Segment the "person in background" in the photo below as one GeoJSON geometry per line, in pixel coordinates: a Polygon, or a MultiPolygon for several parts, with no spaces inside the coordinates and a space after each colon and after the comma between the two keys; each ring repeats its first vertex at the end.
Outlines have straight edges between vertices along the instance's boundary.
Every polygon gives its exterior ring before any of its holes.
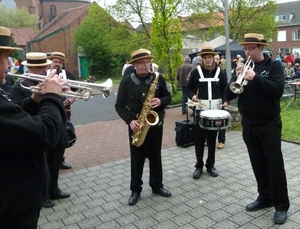
{"type": "Polygon", "coordinates": [[[222,70],[226,71],[226,60],[224,55],[222,55],[220,60],[219,64],[222,69],[222,70]]]}
{"type": "Polygon", "coordinates": [[[228,104],[224,96],[224,92],[227,85],[227,78],[226,73],[214,62],[214,56],[217,54],[212,46],[203,46],[199,54],[202,59],[202,66],[191,70],[190,77],[187,86],[187,92],[188,98],[195,102],[200,102],[206,106],[202,107],[196,107],[195,122],[194,121],[195,151],[196,159],[195,170],[193,174],[193,178],[196,179],[200,178],[204,165],[203,159],[204,153],[204,147],[206,139],[208,144],[208,157],[205,164],[207,171],[212,177],[218,177],[218,172],[214,166],[215,164],[216,139],[217,135],[217,130],[207,130],[199,126],[200,116],[200,112],[203,110],[219,109],[220,98],[222,98],[222,105],[227,106],[228,104]],[[213,77],[215,81],[211,81],[213,77]]]}
{"type": "Polygon", "coordinates": [[[126,60],[126,62],[123,66],[122,69],[122,73],[121,74],[123,78],[124,76],[125,71],[128,66],[131,66],[131,64],[129,64],[129,60],[126,60]]]}
{"type": "MultiPolygon", "coordinates": [[[[8,97],[9,99],[10,97],[10,93],[11,89],[13,86],[15,82],[12,76],[7,74],[5,78],[3,80],[1,87],[1,89],[5,91],[8,97]]],[[[12,67],[12,63],[10,57],[8,60],[8,71],[9,73],[12,67]]]]}
{"type": "Polygon", "coordinates": [[[163,125],[166,107],[171,101],[171,96],[167,88],[165,78],[160,74],[157,75],[150,72],[151,64],[153,57],[148,49],[138,49],[131,54],[132,58],[130,62],[135,68],[134,74],[122,78],[118,91],[115,107],[116,111],[128,126],[129,141],[130,147],[131,173],[130,189],[131,194],[127,204],[131,206],[137,203],[141,193],[143,181],[142,180],[143,171],[146,155],[148,158],[150,171],[149,184],[153,193],[165,197],[170,197],[172,193],[163,187],[163,177],[161,151],[163,132],[163,125]],[[140,126],[146,124],[139,121],[141,116],[141,120],[146,119],[143,115],[144,111],[144,100],[150,101],[148,105],[158,114],[158,123],[151,126],[145,136],[145,139],[141,146],[132,145],[132,135],[141,131],[140,126]],[[158,80],[157,84],[152,85],[153,80],[158,80]]]}
{"type": "Polygon", "coordinates": [[[287,65],[284,69],[284,75],[287,80],[289,80],[293,77],[295,72],[294,71],[294,67],[293,67],[291,62],[287,62],[287,65]]]}
{"type": "MultiPolygon", "coordinates": [[[[217,139],[218,139],[217,149],[223,149],[225,147],[226,133],[226,129],[222,129],[218,131],[218,135],[217,139]]],[[[219,66],[220,62],[220,58],[219,54],[218,54],[214,56],[214,59],[217,66],[219,66]]],[[[225,109],[225,107],[222,107],[222,109],[225,109]]]]}
{"type": "MultiPolygon", "coordinates": [[[[48,59],[52,61],[52,62],[48,70],[47,71],[47,75],[52,69],[56,69],[58,74],[62,73],[64,79],[72,80],[76,80],[75,76],[70,72],[66,70],[63,69],[64,66],[68,61],[65,56],[65,54],[61,52],[55,51],[56,52],[52,52],[48,59]]],[[[75,102],[77,100],[75,99],[70,99],[64,98],[64,103],[66,107],[67,120],[71,122],[71,104],[75,102]]],[[[62,169],[71,169],[72,167],[71,165],[65,162],[65,158],[64,155],[65,149],[64,149],[61,155],[60,163],[59,168],[62,169]]]]}
{"type": "MultiPolygon", "coordinates": [[[[0,228],[5,229],[33,229],[38,227],[38,221],[43,199],[47,193],[49,182],[49,175],[45,155],[45,151],[51,150],[54,145],[59,141],[65,130],[66,118],[63,105],[59,95],[66,83],[61,81],[61,76],[56,75],[54,71],[39,86],[41,89],[41,94],[34,93],[22,102],[22,107],[13,103],[6,95],[4,91],[0,88],[0,140],[0,208],[0,228]]],[[[8,59],[12,50],[22,50],[21,48],[11,47],[11,43],[12,39],[10,30],[5,27],[0,27],[0,86],[6,76],[8,69],[8,59]]]]}
{"type": "MultiPolygon", "coordinates": [[[[253,170],[257,183],[258,196],[256,200],[246,206],[246,211],[256,211],[273,206],[275,208],[274,221],[275,224],[284,224],[287,219],[287,212],[290,205],[288,195],[287,183],[281,146],[281,136],[282,124],[280,114],[280,100],[284,90],[285,80],[282,65],[277,61],[273,61],[268,55],[263,53],[264,47],[268,45],[262,34],[252,33],[244,34],[244,41],[240,43],[244,48],[246,59],[249,55],[256,66],[253,68],[249,66],[243,78],[248,81],[242,93],[238,95],[233,92],[227,86],[226,91],[227,99],[232,100],[238,96],[238,109],[242,117],[241,123],[243,128],[242,135],[247,148],[253,170]]],[[[239,63],[233,76],[231,82],[235,82],[237,78],[244,70],[244,63],[239,63]]]]}
{"type": "Polygon", "coordinates": [[[182,88],[181,89],[182,95],[181,101],[182,103],[182,114],[186,114],[187,104],[186,106],[187,98],[187,94],[186,90],[187,84],[187,77],[193,66],[194,65],[190,64],[191,60],[189,56],[186,56],[184,59],[184,63],[178,67],[176,78],[178,82],[178,87],[182,88]]]}

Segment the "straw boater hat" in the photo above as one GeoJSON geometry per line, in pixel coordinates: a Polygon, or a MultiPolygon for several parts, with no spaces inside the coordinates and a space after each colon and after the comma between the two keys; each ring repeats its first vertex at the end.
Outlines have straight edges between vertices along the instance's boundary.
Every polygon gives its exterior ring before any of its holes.
{"type": "Polygon", "coordinates": [[[148,58],[152,60],[153,58],[153,56],[152,56],[150,51],[146,49],[141,49],[134,51],[131,55],[132,59],[129,62],[129,64],[131,64],[138,60],[145,58],[148,58]]]}
{"type": "Polygon", "coordinates": [[[202,49],[201,50],[197,55],[197,56],[201,56],[202,57],[203,55],[207,55],[209,54],[213,55],[217,55],[217,52],[215,52],[213,47],[211,46],[204,46],[200,48],[202,49]]]}
{"type": "Polygon", "coordinates": [[[68,62],[68,60],[66,58],[64,53],[60,52],[52,52],[52,54],[47,58],[51,60],[55,58],[56,58],[60,59],[64,61],[64,63],[68,62]]]}
{"type": "Polygon", "coordinates": [[[31,52],[26,54],[26,61],[24,61],[20,64],[27,66],[46,66],[51,64],[52,62],[52,61],[47,59],[47,57],[46,53],[36,52],[31,52]]]}
{"type": "Polygon", "coordinates": [[[21,48],[15,47],[11,47],[12,37],[11,38],[11,33],[10,29],[9,29],[5,27],[0,27],[0,49],[13,50],[24,50],[21,48]]]}
{"type": "Polygon", "coordinates": [[[268,46],[268,44],[265,39],[264,41],[264,36],[261,34],[251,33],[249,33],[244,35],[244,41],[240,43],[240,45],[253,44],[257,44],[261,45],[268,46]]]}

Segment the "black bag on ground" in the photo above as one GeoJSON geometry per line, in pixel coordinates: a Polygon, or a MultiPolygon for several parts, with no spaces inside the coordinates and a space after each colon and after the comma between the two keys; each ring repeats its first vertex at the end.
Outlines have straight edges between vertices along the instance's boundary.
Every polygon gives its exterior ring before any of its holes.
{"type": "Polygon", "coordinates": [[[67,139],[67,144],[66,148],[72,147],[75,143],[77,139],[76,133],[75,132],[75,128],[73,124],[69,121],[67,121],[66,129],[67,139]]]}
{"type": "Polygon", "coordinates": [[[189,146],[194,145],[194,132],[193,134],[194,125],[193,121],[189,120],[185,120],[180,122],[175,122],[176,139],[175,137],[175,139],[177,146],[181,146],[181,147],[185,148],[189,146]]]}

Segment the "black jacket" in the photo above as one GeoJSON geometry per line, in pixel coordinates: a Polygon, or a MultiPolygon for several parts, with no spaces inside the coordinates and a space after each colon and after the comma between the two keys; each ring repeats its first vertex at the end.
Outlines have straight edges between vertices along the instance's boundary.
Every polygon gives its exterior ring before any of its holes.
{"type": "MultiPolygon", "coordinates": [[[[259,65],[263,65],[259,72],[254,68],[256,74],[253,80],[248,82],[248,84],[244,87],[244,91],[239,95],[238,104],[238,109],[242,116],[244,121],[251,125],[268,122],[274,120],[280,119],[280,99],[283,93],[285,81],[284,80],[284,74],[282,66],[280,62],[271,60],[271,59],[268,55],[264,54],[264,60],[259,65]]],[[[231,100],[237,97],[237,94],[233,93],[228,86],[226,89],[226,94],[228,99],[231,100]]],[[[234,77],[232,77],[231,82],[235,82],[237,78],[234,71],[234,77]]]]}
{"type": "MultiPolygon", "coordinates": [[[[143,103],[148,93],[148,90],[151,84],[154,79],[154,73],[149,73],[147,77],[139,77],[134,70],[134,73],[123,78],[120,83],[117,95],[117,100],[115,106],[117,112],[122,119],[129,125],[132,120],[136,120],[143,107],[143,103]]],[[[154,109],[158,114],[160,118],[160,121],[163,121],[166,106],[171,103],[171,95],[167,89],[166,82],[163,76],[160,73],[158,83],[155,94],[154,98],[160,98],[161,102],[160,106],[154,109]]]]}
{"type": "Polygon", "coordinates": [[[7,100],[4,96],[0,95],[0,194],[0,220],[10,217],[22,214],[30,210],[41,208],[42,201],[48,190],[49,178],[47,165],[44,151],[51,150],[61,137],[64,131],[64,125],[61,124],[66,122],[65,112],[63,106],[60,96],[50,93],[48,93],[42,96],[42,100],[38,105],[29,98],[23,102],[29,110],[39,115],[33,116],[25,111],[19,106],[7,100]]]}
{"type": "MultiPolygon", "coordinates": [[[[192,98],[197,92],[198,87],[199,89],[198,98],[200,99],[207,100],[208,98],[208,83],[206,82],[199,82],[200,76],[197,68],[195,68],[191,70],[190,77],[187,87],[187,92],[188,98],[192,99],[192,98]]],[[[219,77],[218,75],[219,81],[217,82],[212,82],[212,99],[222,99],[222,102],[227,102],[227,100],[224,96],[224,92],[227,85],[227,76],[225,72],[221,69],[220,70],[219,77]]],[[[212,71],[205,69],[202,66],[201,68],[203,72],[204,78],[214,78],[218,66],[216,66],[212,71]]]]}

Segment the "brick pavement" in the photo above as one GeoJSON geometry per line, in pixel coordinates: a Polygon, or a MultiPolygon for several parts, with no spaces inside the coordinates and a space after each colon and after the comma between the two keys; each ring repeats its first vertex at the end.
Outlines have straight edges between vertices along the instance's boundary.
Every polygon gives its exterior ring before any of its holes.
{"type": "Polygon", "coordinates": [[[164,198],[152,194],[148,184],[149,174],[148,162],[145,164],[143,192],[139,201],[136,206],[128,206],[130,171],[129,147],[126,124],[120,119],[104,122],[100,122],[76,127],[78,138],[76,145],[66,151],[67,162],[73,165],[73,170],[61,171],[59,185],[62,190],[71,192],[71,197],[64,200],[56,200],[54,208],[42,209],[38,227],[42,229],[58,228],[71,229],[88,228],[101,229],[120,228],[124,229],[151,228],[165,229],[182,228],[186,229],[195,228],[221,229],[232,228],[254,229],[271,228],[299,228],[300,222],[300,216],[299,212],[300,204],[299,192],[300,188],[300,161],[299,157],[300,145],[284,142],[282,146],[288,180],[289,194],[291,202],[291,207],[288,214],[289,218],[286,224],[282,226],[275,226],[272,222],[274,212],[273,208],[256,212],[245,212],[245,205],[256,198],[257,194],[255,180],[243,140],[239,131],[227,131],[227,139],[225,148],[216,152],[216,167],[219,171],[219,177],[215,178],[208,176],[206,171],[198,181],[191,178],[195,162],[194,147],[182,148],[175,145],[175,121],[182,121],[185,117],[180,112],[180,108],[167,109],[164,129],[163,148],[162,153],[165,187],[172,192],[172,197],[164,198]]]}

